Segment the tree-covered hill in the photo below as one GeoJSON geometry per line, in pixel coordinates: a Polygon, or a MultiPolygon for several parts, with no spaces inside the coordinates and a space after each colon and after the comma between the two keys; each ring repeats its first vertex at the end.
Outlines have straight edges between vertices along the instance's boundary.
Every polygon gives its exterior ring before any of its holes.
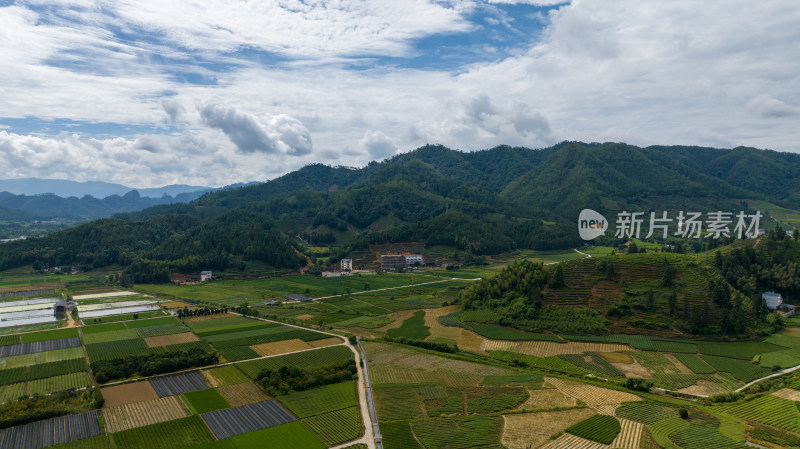
{"type": "Polygon", "coordinates": [[[594,144],[566,142],[541,150],[502,146],[486,151],[462,152],[431,145],[359,168],[311,165],[265,183],[208,193],[187,204],[166,205],[116,216],[114,220],[100,220],[43,238],[0,245],[0,269],[39,261],[42,265],[79,264],[94,267],[139,261],[136,271],[144,278],[163,279],[166,271],[209,264],[209,268],[222,268],[251,260],[279,268],[295,269],[307,262],[299,236],[310,242],[335,247],[339,257],[374,243],[411,241],[452,246],[476,255],[493,254],[516,248],[561,249],[581,244],[574,227],[578,211],[588,206],[608,215],[625,209],[642,211],[683,209],[707,211],[747,209],[743,200],[757,199],[792,208],[800,205],[796,180],[800,170],[800,158],[792,155],[746,148],[727,150],[692,147],[637,147],[618,143],[594,144]],[[747,174],[747,163],[753,166],[752,174],[747,174]]]}

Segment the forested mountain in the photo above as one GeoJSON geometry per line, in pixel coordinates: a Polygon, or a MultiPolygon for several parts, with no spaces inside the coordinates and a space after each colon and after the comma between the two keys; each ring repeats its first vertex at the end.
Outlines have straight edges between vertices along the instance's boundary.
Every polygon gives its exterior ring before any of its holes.
{"type": "Polygon", "coordinates": [[[578,211],[586,206],[608,214],[627,209],[646,211],[653,209],[737,210],[748,209],[744,200],[757,199],[800,209],[800,156],[746,148],[727,150],[692,147],[637,147],[618,143],[592,144],[565,142],[541,151],[503,146],[489,150],[467,153],[431,145],[362,168],[330,167],[314,164],[265,183],[208,193],[187,204],[163,205],[66,230],[50,237],[0,245],[0,269],[39,261],[44,264],[79,264],[98,267],[111,263],[128,264],[144,279],[163,279],[167,270],[205,265],[211,268],[223,268],[252,259],[274,267],[295,268],[307,263],[298,235],[312,243],[333,246],[340,257],[373,243],[411,241],[451,246],[475,254],[493,254],[515,248],[546,249],[566,248],[581,244],[574,227],[578,211]],[[752,174],[747,173],[747,163],[753,166],[752,174]],[[128,233],[116,240],[115,234],[128,233]]]}

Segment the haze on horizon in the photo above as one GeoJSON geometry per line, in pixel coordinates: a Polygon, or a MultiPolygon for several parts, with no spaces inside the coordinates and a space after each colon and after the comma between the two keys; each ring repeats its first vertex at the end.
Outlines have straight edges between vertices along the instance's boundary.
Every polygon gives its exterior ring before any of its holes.
{"type": "Polygon", "coordinates": [[[96,180],[145,187],[179,183],[214,186],[272,178],[312,162],[357,166],[432,142],[468,151],[504,144],[539,148],[564,140],[621,141],[637,145],[680,144],[729,148],[742,145],[800,153],[800,10],[789,0],[696,2],[685,0],[578,0],[570,2],[497,0],[451,1],[416,0],[331,2],[315,1],[73,1],[34,0],[5,2],[0,7],[0,78],[0,178],[40,177],[81,181],[96,180]]]}

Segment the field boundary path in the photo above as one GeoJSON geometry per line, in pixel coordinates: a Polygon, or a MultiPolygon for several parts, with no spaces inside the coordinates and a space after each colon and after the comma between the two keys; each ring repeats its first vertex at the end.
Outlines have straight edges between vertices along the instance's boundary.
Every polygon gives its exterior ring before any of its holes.
{"type": "Polygon", "coordinates": [[[754,380],[735,390],[735,392],[740,392],[748,387],[752,385],[760,382],[767,379],[780,376],[786,374],[799,370],[800,370],[800,365],[796,365],[798,366],[791,367],[764,377],[754,380]]]}
{"type": "Polygon", "coordinates": [[[479,281],[483,278],[457,278],[453,277],[439,280],[401,286],[389,287],[377,289],[366,290],[350,293],[340,294],[313,298],[314,301],[324,299],[356,295],[359,294],[368,293],[391,290],[414,287],[419,286],[452,281],[454,280],[463,281],[479,281]]]}

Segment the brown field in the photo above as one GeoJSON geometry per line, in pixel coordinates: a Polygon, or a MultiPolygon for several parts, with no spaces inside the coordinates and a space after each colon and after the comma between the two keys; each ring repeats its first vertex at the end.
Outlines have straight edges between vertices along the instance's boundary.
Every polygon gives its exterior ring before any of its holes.
{"type": "Polygon", "coordinates": [[[771,394],[774,396],[780,397],[782,398],[800,402],[800,391],[795,390],[786,388],[787,389],[781,389],[771,394]]]}
{"type": "Polygon", "coordinates": [[[693,372],[685,365],[672,354],[670,353],[664,353],[665,357],[671,361],[675,366],[679,373],[684,374],[693,374],[693,372]]]}
{"type": "Polygon", "coordinates": [[[182,309],[186,307],[190,309],[196,308],[197,307],[193,304],[189,303],[180,301],[173,301],[169,302],[163,303],[160,305],[169,309],[182,309]]]}
{"type": "Polygon", "coordinates": [[[586,408],[547,412],[504,415],[504,426],[501,443],[511,449],[526,449],[540,446],[548,441],[551,436],[595,414],[593,410],[586,408]]]}
{"type": "Polygon", "coordinates": [[[713,382],[705,380],[698,380],[697,384],[692,386],[677,390],[679,392],[697,395],[709,396],[717,394],[726,392],[727,390],[721,386],[713,382]]]}
{"type": "Polygon", "coordinates": [[[482,380],[482,376],[497,374],[510,374],[508,370],[500,368],[421,353],[414,350],[394,345],[374,342],[366,342],[362,345],[365,351],[370,368],[377,373],[381,370],[385,371],[390,368],[405,375],[409,373],[416,375],[443,378],[449,383],[456,382],[460,384],[468,378],[477,380],[471,384],[476,385],[482,380]],[[457,381],[446,379],[450,377],[464,377],[464,379],[457,381]],[[458,373],[462,376],[453,376],[458,373]]]}
{"type": "Polygon", "coordinates": [[[481,348],[482,345],[485,338],[477,334],[472,331],[464,329],[460,329],[461,331],[460,342],[458,346],[460,349],[474,352],[485,353],[481,348]]]}
{"type": "Polygon", "coordinates": [[[296,318],[303,321],[309,320],[314,318],[316,316],[313,314],[305,314],[301,315],[298,315],[296,318]]]}
{"type": "Polygon", "coordinates": [[[641,444],[641,440],[644,424],[625,419],[619,418],[621,426],[621,431],[610,447],[622,449],[639,449],[641,444]]]}
{"type": "Polygon", "coordinates": [[[109,432],[115,432],[186,417],[190,414],[179,395],[167,397],[107,408],[103,409],[103,415],[107,428],[109,432]]]}
{"type": "Polygon", "coordinates": [[[622,402],[635,401],[642,401],[640,397],[629,393],[576,382],[568,381],[558,378],[545,377],[546,382],[553,385],[563,393],[585,403],[596,410],[600,413],[613,415],[615,410],[622,402]]]}
{"type": "Polygon", "coordinates": [[[517,408],[526,410],[545,409],[556,407],[562,407],[577,406],[577,401],[574,397],[567,396],[557,389],[539,389],[537,390],[528,390],[529,398],[517,408]]]}
{"type": "Polygon", "coordinates": [[[220,387],[216,389],[229,403],[233,407],[250,404],[271,398],[258,385],[253,382],[246,382],[237,384],[220,387]]]}
{"type": "Polygon", "coordinates": [[[519,343],[512,341],[494,340],[484,339],[481,343],[481,350],[484,351],[496,351],[494,350],[517,352],[519,348],[519,343]]]}
{"type": "MultiPolygon", "coordinates": [[[[72,292],[73,297],[74,296],[76,295],[95,294],[113,292],[117,291],[116,289],[108,288],[101,288],[99,289],[94,289],[84,290],[72,292]]],[[[39,285],[45,285],[43,284],[36,284],[39,285]]]]}
{"type": "Polygon", "coordinates": [[[299,339],[293,339],[289,340],[281,341],[250,346],[251,349],[262,356],[270,356],[305,350],[314,349],[309,344],[299,339]]]}
{"type": "Polygon", "coordinates": [[[324,339],[311,341],[306,343],[313,348],[320,348],[324,347],[331,346],[343,343],[344,339],[337,337],[332,337],[324,339]]]}
{"type": "Polygon", "coordinates": [[[426,340],[445,342],[459,345],[461,342],[462,329],[458,327],[441,325],[438,320],[439,317],[460,310],[460,306],[449,306],[440,308],[426,310],[425,318],[425,325],[430,328],[430,336],[426,340]]]}
{"type": "Polygon", "coordinates": [[[105,407],[111,407],[149,400],[158,399],[158,396],[152,387],[148,382],[137,382],[133,383],[103,388],[101,390],[103,396],[105,400],[105,407]]]}
{"type": "Polygon", "coordinates": [[[576,342],[560,343],[541,341],[527,341],[518,344],[518,352],[529,355],[543,357],[556,356],[562,354],[582,354],[585,352],[599,352],[608,353],[632,350],[629,346],[620,344],[606,343],[596,343],[576,342]]]}
{"type": "Polygon", "coordinates": [[[184,333],[144,338],[145,341],[148,347],[159,347],[190,342],[199,341],[200,339],[197,335],[191,332],[184,332],[184,333]]]}
{"type": "Polygon", "coordinates": [[[588,440],[566,433],[556,439],[541,447],[540,449],[608,449],[612,447],[588,440]]]}
{"type": "Polygon", "coordinates": [[[611,363],[611,365],[615,367],[624,373],[626,377],[631,378],[654,378],[654,375],[645,367],[641,365],[637,362],[633,362],[629,363],[611,363]]]}
{"type": "Polygon", "coordinates": [[[782,331],[782,333],[788,335],[798,337],[800,337],[800,327],[788,327],[782,331]]]}

